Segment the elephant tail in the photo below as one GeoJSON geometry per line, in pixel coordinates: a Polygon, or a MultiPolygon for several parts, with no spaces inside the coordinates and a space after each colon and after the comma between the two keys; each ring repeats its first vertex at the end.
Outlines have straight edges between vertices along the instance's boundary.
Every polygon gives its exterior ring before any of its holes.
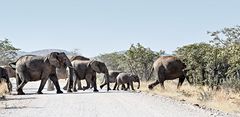
{"type": "Polygon", "coordinates": [[[154,66],[153,68],[152,66],[151,71],[148,78],[147,77],[147,81],[149,81],[153,73],[154,69],[154,66]]]}
{"type": "Polygon", "coordinates": [[[16,70],[16,62],[12,62],[8,64],[13,70],[16,70]]]}

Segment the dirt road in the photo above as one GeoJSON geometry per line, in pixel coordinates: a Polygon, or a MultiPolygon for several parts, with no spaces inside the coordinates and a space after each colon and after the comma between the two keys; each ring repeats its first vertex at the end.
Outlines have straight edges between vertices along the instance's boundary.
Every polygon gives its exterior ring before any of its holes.
{"type": "Polygon", "coordinates": [[[55,91],[48,92],[45,88],[42,95],[35,94],[39,85],[39,81],[34,83],[28,83],[24,89],[27,94],[22,96],[14,95],[7,96],[7,101],[0,101],[0,116],[3,117],[197,117],[220,116],[231,116],[220,112],[200,109],[199,107],[194,106],[180,102],[167,98],[159,96],[151,96],[148,94],[132,92],[114,91],[107,92],[106,90],[101,90],[97,93],[93,93],[92,90],[84,91],[80,91],[76,93],[66,94],[55,94],[55,91]]]}

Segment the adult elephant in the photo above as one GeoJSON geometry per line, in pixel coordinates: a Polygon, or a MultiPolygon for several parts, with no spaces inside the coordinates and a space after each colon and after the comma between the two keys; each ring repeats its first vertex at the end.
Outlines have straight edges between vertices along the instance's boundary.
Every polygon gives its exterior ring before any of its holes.
{"type": "MultiPolygon", "coordinates": [[[[151,76],[154,71],[156,72],[158,77],[156,78],[155,82],[149,85],[148,86],[149,89],[153,89],[156,85],[160,84],[163,89],[164,89],[164,81],[167,80],[173,80],[177,78],[179,78],[179,80],[177,88],[179,89],[184,81],[185,79],[185,73],[184,68],[185,70],[186,66],[181,60],[174,56],[161,56],[154,62],[150,75],[148,79],[149,80],[151,76]]],[[[190,83],[188,78],[186,77],[189,83],[190,83]]]]}
{"type": "Polygon", "coordinates": [[[63,93],[60,89],[59,83],[58,80],[56,73],[56,68],[59,68],[64,65],[68,66],[70,70],[69,79],[68,92],[72,92],[71,90],[73,79],[73,72],[72,65],[70,61],[65,54],[66,53],[60,52],[62,53],[56,52],[52,52],[45,57],[33,55],[26,55],[21,57],[16,61],[12,63],[8,64],[11,66],[16,65],[16,77],[17,83],[16,81],[17,87],[17,93],[18,95],[22,95],[26,94],[22,90],[26,83],[30,81],[36,81],[41,80],[41,82],[39,88],[37,92],[38,94],[42,94],[42,91],[46,82],[48,79],[49,78],[52,80],[57,90],[57,93],[63,93]]]}
{"type": "Polygon", "coordinates": [[[140,87],[140,80],[138,76],[133,74],[125,73],[121,73],[117,76],[116,80],[117,80],[113,90],[115,90],[117,87],[117,90],[119,90],[119,86],[122,85],[122,89],[125,90],[126,90],[130,89],[130,85],[132,90],[134,90],[133,83],[134,82],[138,82],[138,86],[137,89],[141,88],[140,87]],[[126,89],[125,84],[127,84],[127,88],[126,89]]]}
{"type": "MultiPolygon", "coordinates": [[[[104,79],[103,84],[100,85],[101,90],[105,85],[107,85],[109,83],[115,83],[115,87],[114,85],[115,88],[117,84],[116,83],[117,80],[116,79],[119,74],[123,72],[119,71],[113,70],[114,71],[109,71],[109,80],[107,80],[107,76],[105,74],[103,78],[104,78],[103,81],[104,79]],[[110,82],[107,82],[108,81],[110,82]]],[[[110,87],[109,90],[111,90],[110,87]]]]}
{"type": "MultiPolygon", "coordinates": [[[[68,78],[69,70],[68,70],[66,65],[62,66],[60,68],[56,68],[56,72],[58,79],[66,79],[68,78]]],[[[75,60],[90,60],[89,58],[82,56],[78,55],[76,56],[72,56],[70,59],[71,62],[75,60]]],[[[48,80],[47,90],[50,91],[54,90],[54,86],[53,82],[49,79],[48,80]]],[[[81,82],[79,79],[77,83],[78,85],[78,90],[82,90],[81,82]]],[[[62,89],[67,90],[68,82],[67,85],[62,89]]]]}
{"type": "MultiPolygon", "coordinates": [[[[74,70],[74,76],[73,87],[73,91],[77,91],[76,86],[77,82],[84,79],[86,80],[87,86],[83,87],[83,90],[90,88],[90,83],[93,86],[94,90],[92,91],[97,92],[98,92],[97,88],[96,79],[96,73],[102,73],[106,75],[108,81],[109,75],[108,70],[105,64],[105,63],[99,61],[93,60],[73,60],[72,63],[74,70]]],[[[109,90],[109,83],[106,85],[108,86],[107,90],[109,90]]]]}

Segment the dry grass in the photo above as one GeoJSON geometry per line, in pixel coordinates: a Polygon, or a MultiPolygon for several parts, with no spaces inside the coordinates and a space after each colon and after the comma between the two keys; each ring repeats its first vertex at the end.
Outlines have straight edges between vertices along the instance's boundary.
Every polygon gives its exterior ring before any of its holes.
{"type": "Polygon", "coordinates": [[[1,79],[0,82],[0,98],[4,97],[7,93],[9,93],[8,87],[6,81],[6,80],[1,79]]]}
{"type": "Polygon", "coordinates": [[[207,107],[216,109],[227,112],[233,112],[240,113],[240,94],[238,93],[233,93],[232,91],[228,90],[220,90],[216,91],[211,89],[207,87],[193,86],[189,86],[188,84],[184,84],[179,91],[178,89],[177,91],[177,81],[166,81],[165,84],[165,90],[161,89],[160,85],[156,86],[153,90],[149,90],[147,87],[150,82],[143,82],[142,81],[140,90],[146,92],[154,94],[156,94],[173,98],[177,100],[183,100],[194,104],[198,104],[201,106],[205,106],[207,107]]]}

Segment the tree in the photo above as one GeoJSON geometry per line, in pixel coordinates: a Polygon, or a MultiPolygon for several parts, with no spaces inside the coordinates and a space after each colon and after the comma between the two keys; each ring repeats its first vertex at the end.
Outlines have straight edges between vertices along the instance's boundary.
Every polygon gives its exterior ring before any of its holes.
{"type": "Polygon", "coordinates": [[[152,65],[155,59],[156,59],[161,55],[165,53],[164,51],[160,50],[160,52],[155,52],[150,49],[151,48],[146,48],[139,43],[135,45],[133,43],[128,50],[123,52],[118,52],[107,54],[100,55],[98,58],[97,56],[97,58],[104,62],[108,67],[110,69],[114,70],[118,70],[126,72],[129,72],[137,75],[142,79],[147,79],[150,73],[152,65]]]}
{"type": "Polygon", "coordinates": [[[5,65],[12,61],[16,58],[17,54],[16,52],[20,49],[14,47],[8,39],[3,39],[5,40],[0,40],[0,63],[1,65],[5,65]]]}

